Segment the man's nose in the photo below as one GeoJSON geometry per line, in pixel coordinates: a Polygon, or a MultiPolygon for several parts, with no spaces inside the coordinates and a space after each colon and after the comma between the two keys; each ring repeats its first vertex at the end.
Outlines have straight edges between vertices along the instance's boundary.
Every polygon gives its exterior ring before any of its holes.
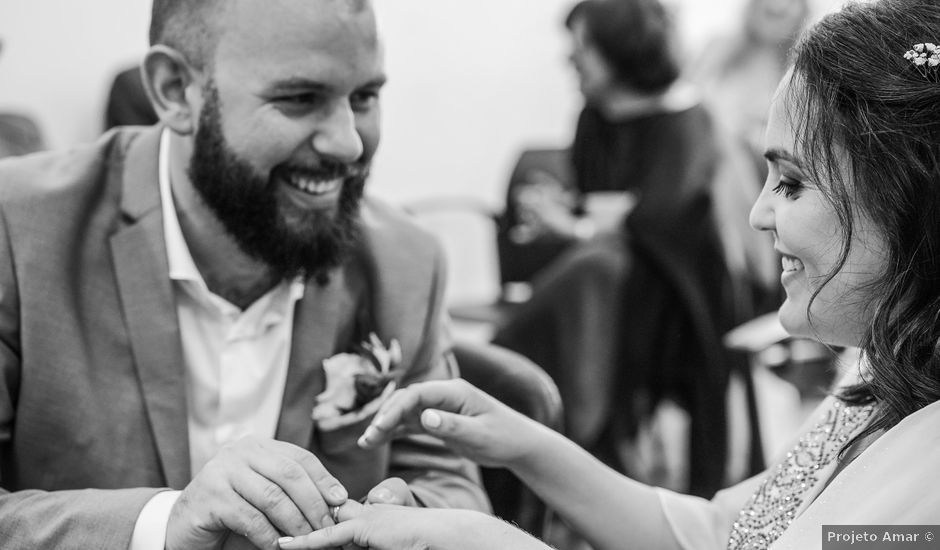
{"type": "Polygon", "coordinates": [[[364,152],[362,140],[357,130],[355,114],[347,101],[343,101],[334,106],[325,117],[321,119],[312,137],[312,145],[315,152],[322,156],[339,162],[348,163],[358,160],[364,152]]]}

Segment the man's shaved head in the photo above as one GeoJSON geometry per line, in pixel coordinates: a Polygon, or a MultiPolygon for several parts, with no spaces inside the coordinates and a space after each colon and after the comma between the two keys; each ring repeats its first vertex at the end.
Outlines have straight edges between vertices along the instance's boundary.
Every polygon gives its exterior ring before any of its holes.
{"type": "Polygon", "coordinates": [[[212,53],[218,40],[219,30],[217,23],[222,17],[221,11],[226,2],[221,0],[153,0],[151,22],[149,37],[151,46],[161,44],[168,46],[182,53],[192,65],[198,68],[204,68],[206,64],[211,64],[212,53]]]}
{"type": "MultiPolygon", "coordinates": [[[[151,46],[161,44],[168,46],[182,53],[193,66],[201,69],[211,64],[212,55],[218,42],[221,29],[219,23],[223,17],[223,9],[233,0],[153,0],[149,38],[151,46]]],[[[369,0],[335,0],[354,12],[358,12],[371,6],[369,0]]]]}

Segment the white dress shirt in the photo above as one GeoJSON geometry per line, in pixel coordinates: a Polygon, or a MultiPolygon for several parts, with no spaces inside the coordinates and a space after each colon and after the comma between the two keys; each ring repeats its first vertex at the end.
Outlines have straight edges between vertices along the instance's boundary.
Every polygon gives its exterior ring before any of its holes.
{"type": "MultiPolygon", "coordinates": [[[[183,236],[173,201],[169,173],[169,130],[164,129],[161,139],[159,158],[159,179],[169,271],[175,299],[183,350],[191,472],[193,476],[225,445],[249,434],[267,437],[274,436],[281,406],[289,359],[295,304],[304,294],[304,282],[299,278],[281,283],[243,310],[210,291],[196,266],[183,236]]],[[[168,491],[157,495],[143,509],[136,524],[130,550],[163,550],[169,512],[180,492],[168,491]]]]}

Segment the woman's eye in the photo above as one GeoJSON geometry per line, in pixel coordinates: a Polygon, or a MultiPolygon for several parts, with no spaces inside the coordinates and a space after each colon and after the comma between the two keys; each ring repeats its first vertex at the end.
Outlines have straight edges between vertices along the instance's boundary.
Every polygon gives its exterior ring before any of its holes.
{"type": "Polygon", "coordinates": [[[776,187],[774,187],[773,192],[780,194],[789,199],[794,198],[798,196],[803,187],[802,182],[786,176],[781,176],[776,187]]]}

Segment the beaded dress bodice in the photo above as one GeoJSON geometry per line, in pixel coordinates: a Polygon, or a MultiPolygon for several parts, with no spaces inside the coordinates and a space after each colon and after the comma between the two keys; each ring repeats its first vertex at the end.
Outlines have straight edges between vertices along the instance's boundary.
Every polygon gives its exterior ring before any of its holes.
{"type": "Polygon", "coordinates": [[[860,406],[848,406],[835,400],[833,406],[828,409],[815,427],[803,435],[795,446],[762,483],[741,511],[733,525],[727,548],[731,550],[765,550],[779,538],[802,509],[819,491],[819,485],[831,475],[835,461],[843,447],[866,426],[874,409],[872,405],[860,406]]]}

